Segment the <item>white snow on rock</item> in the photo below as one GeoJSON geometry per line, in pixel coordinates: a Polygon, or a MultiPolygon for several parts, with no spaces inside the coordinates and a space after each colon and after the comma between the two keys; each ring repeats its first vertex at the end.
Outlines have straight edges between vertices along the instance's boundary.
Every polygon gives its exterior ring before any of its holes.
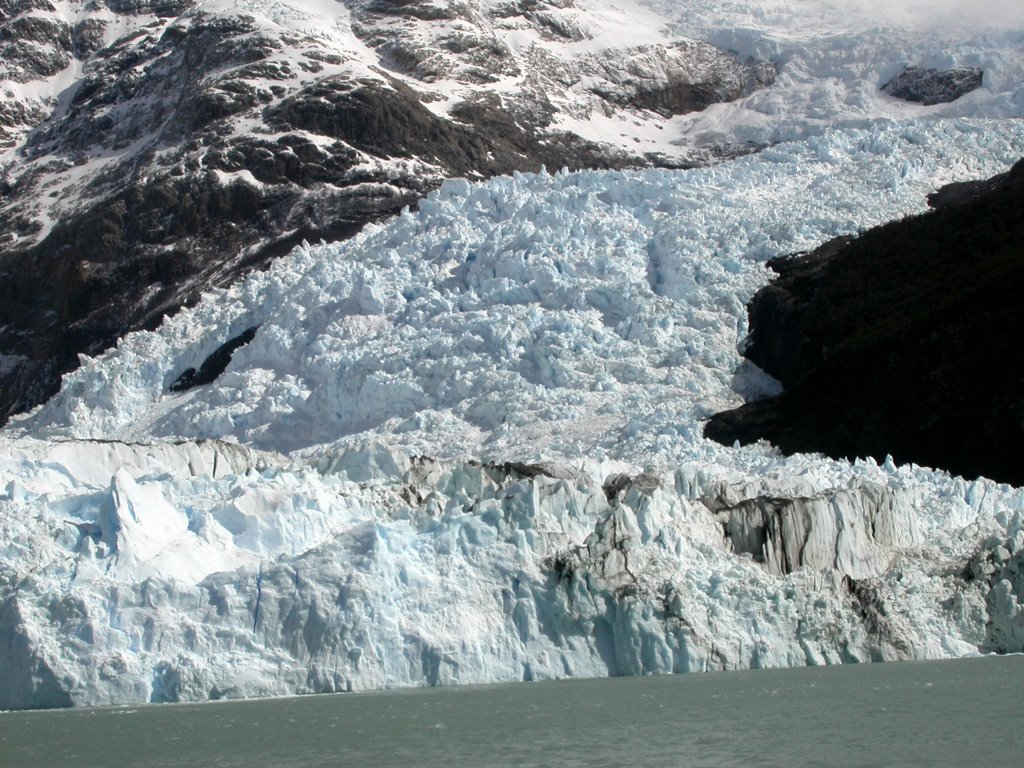
{"type": "Polygon", "coordinates": [[[411,212],[338,245],[307,246],[147,333],[137,333],[66,377],[59,395],[0,434],[0,708],[182,700],[392,687],[933,657],[1024,648],[1024,492],[982,479],[970,481],[923,468],[780,456],[765,445],[733,450],[702,439],[703,417],[777,386],[736,353],[746,331],[745,301],[770,277],[763,261],[924,208],[926,194],[945,182],[994,175],[1024,154],[1024,123],[958,119],[835,131],[710,168],[688,171],[522,175],[475,184],[453,180],[411,212]],[[168,391],[178,375],[253,325],[259,329],[214,382],[179,394],[168,391]]]}
{"type": "Polygon", "coordinates": [[[757,2],[681,2],[677,0],[648,0],[648,5],[664,15],[673,34],[693,37],[741,55],[774,62],[780,74],[772,86],[730,104],[717,104],[702,112],[675,118],[666,129],[678,144],[748,142],[758,145],[794,140],[841,126],[862,127],[876,120],[941,119],[965,116],[995,118],[1021,116],[1024,109],[1024,5],[997,0],[969,3],[941,0],[920,3],[915,0],[761,0],[757,2]],[[908,66],[940,69],[975,66],[985,71],[982,87],[953,102],[925,107],[888,96],[879,88],[908,66]]]}

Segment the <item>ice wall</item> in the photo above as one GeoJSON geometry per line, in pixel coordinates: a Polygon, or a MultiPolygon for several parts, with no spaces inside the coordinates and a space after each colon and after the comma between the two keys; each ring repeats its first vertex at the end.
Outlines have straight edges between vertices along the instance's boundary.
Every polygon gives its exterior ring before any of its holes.
{"type": "MultiPolygon", "coordinates": [[[[23,479],[3,499],[0,629],[0,708],[167,701],[616,674],[637,674],[938,656],[984,649],[977,621],[1017,626],[1019,586],[934,572],[923,557],[918,526],[922,508],[958,504],[979,515],[969,500],[942,495],[964,490],[951,479],[942,493],[909,471],[861,464],[844,474],[809,471],[797,480],[757,472],[737,484],[734,470],[703,463],[634,474],[557,463],[500,465],[435,461],[369,445],[306,462],[215,444],[105,445],[106,456],[119,456],[105,481],[87,456],[94,443],[22,443],[5,454],[23,465],[23,479]],[[980,615],[958,615],[943,604],[955,592],[980,615]],[[90,480],[60,488],[52,474],[74,478],[84,460],[90,480]]],[[[1020,493],[985,482],[999,509],[1024,508],[1020,493]]],[[[1000,634],[1003,650],[1021,647],[1021,636],[1000,634]]]]}

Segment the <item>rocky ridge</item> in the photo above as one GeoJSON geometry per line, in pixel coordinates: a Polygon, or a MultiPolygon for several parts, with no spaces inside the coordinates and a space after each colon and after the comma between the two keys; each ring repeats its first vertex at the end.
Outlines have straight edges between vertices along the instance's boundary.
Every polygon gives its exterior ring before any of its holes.
{"type": "Polygon", "coordinates": [[[608,167],[704,162],[709,155],[656,143],[649,151],[638,137],[671,116],[742,96],[773,81],[774,67],[740,60],[705,43],[666,37],[656,28],[626,45],[608,40],[608,20],[570,2],[399,2],[351,0],[342,3],[107,2],[5,0],[0,6],[0,130],[0,148],[7,147],[0,175],[0,421],[47,398],[81,354],[98,354],[129,330],[154,327],[167,314],[304,241],[343,239],[371,220],[396,213],[450,176],[483,177],[542,166],[608,167]],[[573,122],[596,116],[632,129],[616,143],[598,143],[572,132],[573,122]]]}

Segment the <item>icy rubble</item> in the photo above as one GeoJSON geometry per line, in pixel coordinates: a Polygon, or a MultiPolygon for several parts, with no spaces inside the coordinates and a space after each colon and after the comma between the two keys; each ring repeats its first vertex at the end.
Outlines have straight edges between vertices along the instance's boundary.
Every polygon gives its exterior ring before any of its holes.
{"type": "Polygon", "coordinates": [[[53,400],[0,434],[0,707],[168,701],[389,687],[934,657],[1023,649],[1024,492],[981,479],[972,482],[923,468],[779,456],[765,446],[731,450],[702,439],[699,421],[709,412],[774,385],[739,362],[747,298],[768,278],[764,260],[924,207],[926,194],[942,183],[998,173],[1024,153],[1024,124],[962,120],[839,131],[711,168],[685,172],[544,174],[447,185],[412,212],[339,245],[300,248],[277,264],[80,367],[53,400]],[[227,340],[256,325],[257,332],[213,383],[177,394],[167,388],[227,340]]]}
{"type": "Polygon", "coordinates": [[[746,300],[768,279],[765,260],[927,208],[925,195],[944,183],[999,173],[1024,153],[1024,126],[1018,121],[956,121],[885,124],[784,144],[735,161],[693,171],[585,172],[501,177],[480,185],[454,179],[410,212],[341,244],[298,249],[271,268],[167,320],[158,332],[133,334],[65,378],[60,394],[14,427],[34,436],[145,440],[155,437],[227,438],[268,450],[299,450],[334,442],[378,438],[409,453],[444,458],[472,455],[492,461],[536,460],[549,450],[557,457],[610,457],[640,465],[684,454],[701,441],[697,420],[778,385],[742,362],[736,346],[746,333],[746,300]],[[235,351],[226,372],[210,385],[179,394],[167,391],[185,370],[197,367],[222,344],[256,326],[255,339],[235,351]]]}

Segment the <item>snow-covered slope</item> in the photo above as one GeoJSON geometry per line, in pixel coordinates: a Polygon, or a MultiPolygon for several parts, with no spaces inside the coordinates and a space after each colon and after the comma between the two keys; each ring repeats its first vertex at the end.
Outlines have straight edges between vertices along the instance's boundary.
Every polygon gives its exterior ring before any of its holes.
{"type": "Polygon", "coordinates": [[[925,194],[944,183],[1002,172],[1024,152],[1024,123],[959,119],[885,124],[836,131],[700,170],[557,173],[448,183],[418,208],[339,245],[302,248],[228,290],[213,292],[153,332],[134,334],[67,377],[58,397],[0,433],[0,680],[0,707],[177,700],[385,687],[941,656],[1024,649],[1024,492],[982,479],[969,481],[922,468],[778,456],[765,446],[731,450],[701,438],[701,418],[774,384],[741,364],[736,349],[745,332],[744,302],[768,277],[763,261],[925,207],[925,194]],[[176,394],[168,386],[229,339],[259,327],[215,382],[176,394]]]}

